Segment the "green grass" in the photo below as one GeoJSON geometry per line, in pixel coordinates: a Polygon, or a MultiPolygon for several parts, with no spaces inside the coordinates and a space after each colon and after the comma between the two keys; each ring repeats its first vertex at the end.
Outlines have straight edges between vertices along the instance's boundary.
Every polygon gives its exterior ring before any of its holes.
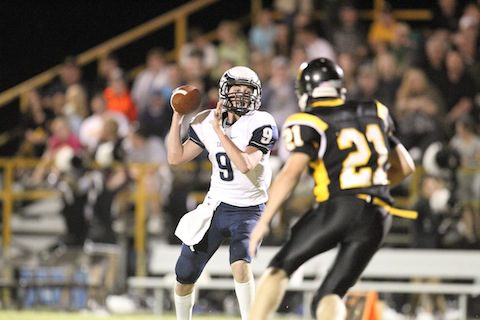
{"type": "MultiPolygon", "coordinates": [[[[91,312],[77,312],[51,311],[32,311],[0,310],[0,320],[175,320],[175,315],[170,313],[161,315],[145,314],[123,315],[117,315],[95,314],[91,312]]],[[[193,320],[239,320],[240,316],[236,317],[217,315],[218,314],[212,315],[205,314],[201,315],[194,315],[193,320]]],[[[276,316],[275,319],[282,319],[286,320],[293,319],[300,319],[299,317],[293,316],[276,316]]]]}
{"type": "MultiPolygon", "coordinates": [[[[123,315],[113,315],[95,314],[90,312],[80,313],[53,311],[24,311],[0,310],[0,320],[88,320],[97,320],[95,319],[104,320],[161,320],[175,320],[175,316],[172,314],[159,315],[147,314],[123,315]]],[[[230,317],[218,315],[199,315],[194,317],[194,319],[222,320],[233,319],[240,319],[235,317],[230,317]]]]}

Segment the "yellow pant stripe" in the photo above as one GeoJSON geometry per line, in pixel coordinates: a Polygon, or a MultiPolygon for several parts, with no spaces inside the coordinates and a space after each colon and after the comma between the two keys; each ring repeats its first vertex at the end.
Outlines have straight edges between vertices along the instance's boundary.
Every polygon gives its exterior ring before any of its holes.
{"type": "Polygon", "coordinates": [[[393,207],[384,201],[377,197],[374,197],[370,195],[364,194],[357,194],[356,197],[365,201],[373,203],[375,205],[382,207],[390,213],[390,214],[404,218],[411,219],[417,219],[418,213],[415,211],[411,210],[401,209],[393,207]]]}

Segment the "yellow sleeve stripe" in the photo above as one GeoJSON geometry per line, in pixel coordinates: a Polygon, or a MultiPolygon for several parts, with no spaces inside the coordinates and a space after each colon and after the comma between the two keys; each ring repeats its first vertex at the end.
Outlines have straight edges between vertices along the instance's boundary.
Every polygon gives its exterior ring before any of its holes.
{"type": "Polygon", "coordinates": [[[318,131],[321,132],[325,132],[329,125],[318,117],[317,116],[306,113],[297,113],[288,117],[286,121],[285,122],[284,127],[288,126],[292,124],[299,124],[308,125],[314,128],[318,131]]]}
{"type": "Polygon", "coordinates": [[[388,123],[388,117],[389,111],[387,107],[378,101],[376,101],[377,113],[380,119],[382,119],[386,126],[388,123]]]}

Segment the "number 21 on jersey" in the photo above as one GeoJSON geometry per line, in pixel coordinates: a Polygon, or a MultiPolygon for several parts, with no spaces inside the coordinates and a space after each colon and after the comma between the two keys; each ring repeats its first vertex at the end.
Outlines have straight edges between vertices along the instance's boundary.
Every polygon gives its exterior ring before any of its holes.
{"type": "Polygon", "coordinates": [[[341,189],[346,189],[366,187],[374,185],[384,185],[388,184],[388,178],[385,169],[385,165],[388,159],[388,151],[383,134],[378,124],[368,124],[364,133],[355,128],[347,128],[341,129],[337,138],[337,145],[340,150],[350,149],[353,145],[356,149],[351,151],[342,163],[342,168],[339,176],[341,189]],[[368,166],[373,151],[377,154],[377,161],[376,165],[368,166]],[[373,145],[374,151],[370,149],[369,141],[373,145]]]}

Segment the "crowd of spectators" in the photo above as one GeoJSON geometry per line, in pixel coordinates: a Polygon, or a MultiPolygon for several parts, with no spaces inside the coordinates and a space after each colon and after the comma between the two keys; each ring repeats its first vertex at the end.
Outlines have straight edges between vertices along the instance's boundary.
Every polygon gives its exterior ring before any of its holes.
{"type": "MultiPolygon", "coordinates": [[[[480,10],[479,3],[456,0],[439,0],[429,24],[416,25],[396,19],[392,6],[388,4],[369,21],[361,20],[354,1],[341,1],[323,8],[331,13],[328,18],[319,20],[314,17],[315,8],[312,1],[299,1],[297,8],[290,8],[289,1],[273,1],[273,8],[263,8],[248,28],[232,20],[221,21],[217,28],[218,40],[210,41],[200,27],[190,27],[187,43],[180,49],[179,59],[174,62],[168,60],[161,44],[145,53],[145,68],[132,79],[128,77],[115,53],[111,53],[99,61],[97,78],[90,80],[82,78],[82,70],[73,58],[64,59],[58,79],[44,90],[31,92],[24,120],[25,137],[17,155],[39,157],[43,160],[25,184],[31,186],[44,184],[53,173],[70,188],[63,188],[65,211],[74,206],[81,216],[91,206],[90,223],[71,222],[67,231],[76,235],[71,243],[80,244],[93,233],[75,228],[96,224],[105,230],[95,233],[97,241],[116,242],[111,227],[115,197],[120,191],[128,189],[142,174],[128,163],[156,163],[144,175],[147,191],[159,195],[148,200],[149,231],[154,234],[162,233],[172,241],[171,232],[179,215],[191,207],[187,192],[205,187],[202,171],[186,177],[184,172],[174,172],[165,163],[166,156],[164,142],[171,121],[170,92],[179,85],[188,83],[197,86],[203,94],[202,109],[216,106],[218,78],[223,71],[234,65],[248,65],[257,72],[262,82],[262,108],[272,114],[280,127],[287,116],[298,110],[293,84],[300,62],[323,56],[338,62],[344,70],[348,99],[377,99],[388,107],[395,120],[399,138],[408,148],[419,165],[424,164],[424,154],[433,143],[440,142],[443,150],[451,150],[462,168],[472,168],[480,164],[480,90],[480,66],[479,51],[480,10]],[[62,167],[62,158],[71,159],[70,165],[62,167]],[[87,171],[94,159],[99,166],[87,171]],[[48,170],[50,161],[55,164],[53,171],[48,170]],[[96,193],[94,197],[86,195],[92,190],[96,193]],[[98,186],[88,189],[82,184],[98,186]]],[[[421,218],[415,223],[414,246],[479,248],[480,236],[480,171],[459,170],[437,160],[438,171],[426,169],[427,174],[422,181],[416,206],[421,218]],[[449,199],[439,209],[440,194],[449,199]],[[454,174],[437,174],[451,170],[454,174]]],[[[280,143],[274,152],[280,165],[284,157],[280,143]]],[[[199,163],[198,170],[206,170],[199,163]]]]}

